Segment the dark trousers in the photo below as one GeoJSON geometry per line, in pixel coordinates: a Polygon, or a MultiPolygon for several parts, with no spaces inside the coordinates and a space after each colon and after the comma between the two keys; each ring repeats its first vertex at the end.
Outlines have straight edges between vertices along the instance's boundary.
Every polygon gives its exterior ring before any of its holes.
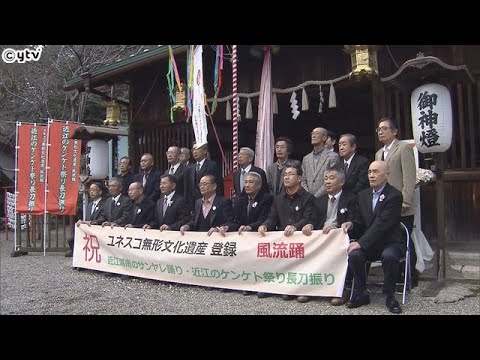
{"type": "Polygon", "coordinates": [[[382,263],[382,267],[384,274],[384,278],[383,293],[388,296],[394,295],[396,283],[400,272],[400,260],[404,253],[402,246],[394,243],[395,244],[388,244],[382,249],[374,249],[367,251],[362,248],[352,251],[348,257],[348,266],[353,276],[354,282],[354,296],[359,295],[366,291],[367,270],[366,265],[366,261],[375,261],[380,259],[382,263]]]}
{"type": "Polygon", "coordinates": [[[409,215],[411,216],[403,216],[402,215],[401,220],[407,228],[409,232],[410,236],[410,259],[411,273],[412,281],[414,282],[418,282],[418,273],[415,267],[417,260],[417,255],[416,253],[414,244],[412,239],[411,238],[414,222],[414,215],[409,215]]]}

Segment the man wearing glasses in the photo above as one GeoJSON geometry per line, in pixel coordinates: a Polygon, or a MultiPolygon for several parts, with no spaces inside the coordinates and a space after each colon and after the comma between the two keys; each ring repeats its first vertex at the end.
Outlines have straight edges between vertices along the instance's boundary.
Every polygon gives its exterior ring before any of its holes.
{"type": "Polygon", "coordinates": [[[216,194],[217,186],[215,175],[205,175],[200,180],[199,187],[202,198],[195,200],[195,208],[191,220],[186,224],[180,227],[180,231],[183,235],[185,231],[193,231],[208,232],[208,237],[214,232],[219,232],[223,237],[227,231],[236,231],[238,227],[235,223],[233,217],[233,213],[231,201],[220,195],[216,194]]]}
{"type": "MultiPolygon", "coordinates": [[[[377,132],[379,141],[384,145],[375,155],[375,160],[380,160],[385,161],[388,166],[390,175],[387,181],[398,190],[402,192],[403,199],[401,216],[401,220],[411,233],[413,228],[414,220],[414,193],[416,178],[416,170],[414,154],[412,147],[408,144],[402,143],[397,139],[398,131],[398,127],[395,121],[389,117],[384,117],[378,122],[377,132]]],[[[412,288],[418,285],[418,273],[415,269],[416,260],[417,258],[414,247],[413,242],[411,242],[411,256],[412,272],[411,276],[412,280],[412,288]]]]}

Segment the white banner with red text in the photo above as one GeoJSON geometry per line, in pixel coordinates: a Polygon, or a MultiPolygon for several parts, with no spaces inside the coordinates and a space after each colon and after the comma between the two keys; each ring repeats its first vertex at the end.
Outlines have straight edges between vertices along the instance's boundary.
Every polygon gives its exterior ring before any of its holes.
{"type": "Polygon", "coordinates": [[[134,228],[90,226],[84,224],[75,228],[75,240],[73,266],[96,270],[164,281],[213,287],[281,294],[313,296],[341,297],[347,268],[347,249],[349,242],[348,236],[340,229],[332,230],[327,236],[320,231],[313,231],[311,236],[306,236],[298,231],[290,237],[285,237],[281,231],[267,232],[264,238],[255,232],[228,233],[223,238],[217,231],[210,236],[205,232],[187,232],[183,235],[176,231],[143,230],[134,228]]]}

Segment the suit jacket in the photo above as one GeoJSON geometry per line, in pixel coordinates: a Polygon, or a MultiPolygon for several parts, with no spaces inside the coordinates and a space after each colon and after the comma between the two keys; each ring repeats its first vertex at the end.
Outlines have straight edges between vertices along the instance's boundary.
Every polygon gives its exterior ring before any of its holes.
{"type": "MultiPolygon", "coordinates": [[[[230,200],[220,195],[216,195],[213,202],[212,207],[210,210],[210,227],[216,227],[226,225],[229,227],[229,231],[234,231],[238,229],[238,225],[234,222],[233,215],[232,204],[230,200]]],[[[201,214],[203,210],[202,207],[202,198],[195,200],[195,207],[193,215],[191,219],[187,224],[192,231],[196,231],[198,228],[201,214]]]]}
{"type": "Polygon", "coordinates": [[[116,223],[117,225],[122,226],[126,225],[129,219],[130,212],[133,205],[132,201],[129,197],[122,194],[114,205],[112,205],[112,197],[107,198],[105,201],[104,208],[107,221],[116,223]]]}
{"type": "Polygon", "coordinates": [[[163,214],[164,196],[163,196],[157,201],[155,209],[155,216],[153,220],[150,224],[151,228],[159,229],[161,225],[165,224],[170,226],[171,230],[174,230],[178,231],[182,225],[186,224],[190,219],[190,214],[184,198],[176,192],[171,199],[171,203],[168,206],[164,216],[163,214]]]}
{"type": "MultiPolygon", "coordinates": [[[[240,180],[241,170],[243,170],[239,167],[238,169],[234,171],[233,176],[234,187],[236,196],[239,196],[245,194],[245,191],[241,192],[240,189],[240,180]]],[[[260,190],[262,192],[268,189],[268,186],[266,174],[264,170],[258,167],[252,165],[250,169],[250,172],[257,172],[262,178],[262,186],[260,190]]]]}
{"type": "Polygon", "coordinates": [[[373,191],[371,188],[361,191],[357,196],[357,209],[356,218],[353,222],[353,228],[352,230],[357,238],[358,243],[366,250],[379,247],[383,248],[386,244],[393,243],[403,244],[405,248],[405,240],[400,225],[401,220],[402,198],[401,192],[387,183],[378,200],[373,212],[372,207],[373,191]]]}
{"type": "Polygon", "coordinates": [[[268,231],[277,230],[283,231],[287,225],[291,225],[295,226],[297,230],[301,230],[304,225],[312,222],[313,210],[313,204],[314,196],[301,187],[291,199],[284,190],[274,198],[274,201],[267,219],[263,224],[267,227],[268,231]]]}
{"type": "Polygon", "coordinates": [[[203,164],[198,173],[196,171],[196,163],[192,163],[185,169],[184,176],[184,185],[183,194],[190,208],[193,208],[196,200],[202,198],[198,185],[201,178],[206,175],[214,175],[216,178],[217,187],[216,194],[222,196],[223,196],[224,192],[223,181],[220,168],[215,161],[205,159],[203,164]]]}
{"type": "MultiPolygon", "coordinates": [[[[173,176],[175,176],[176,180],[177,180],[176,185],[175,192],[182,196],[184,192],[183,187],[184,189],[184,172],[185,174],[186,167],[180,164],[177,169],[174,173],[173,176]]],[[[165,174],[169,174],[169,168],[163,173],[165,174]]]]}
{"type": "Polygon", "coordinates": [[[345,182],[343,186],[343,191],[349,192],[355,194],[355,195],[362,190],[371,187],[369,186],[368,173],[369,162],[366,157],[356,154],[352,158],[346,174],[346,178],[345,182]]]}
{"type": "Polygon", "coordinates": [[[105,220],[106,222],[107,218],[104,207],[105,201],[106,200],[102,198],[98,203],[92,215],[92,213],[91,213],[93,202],[91,201],[88,203],[87,208],[86,217],[85,221],[91,221],[92,224],[102,224],[105,220]]]}
{"type": "Polygon", "coordinates": [[[337,152],[331,151],[327,151],[324,149],[321,154],[315,169],[314,164],[314,160],[313,151],[304,157],[302,163],[302,168],[303,172],[302,179],[302,187],[316,197],[326,193],[324,186],[324,174],[325,170],[335,167],[339,167],[340,163],[340,158],[337,152]]]}
{"type": "MultiPolygon", "coordinates": [[[[337,218],[338,227],[340,227],[342,223],[356,219],[356,196],[343,190],[338,201],[337,218]]],[[[330,200],[328,194],[324,194],[314,200],[314,210],[313,225],[315,230],[323,229],[326,220],[327,214],[328,203],[330,200]]]]}
{"type": "Polygon", "coordinates": [[[129,213],[129,220],[126,222],[136,228],[141,228],[146,224],[150,224],[154,218],[154,214],[155,204],[149,199],[145,197],[140,203],[133,203],[131,209],[129,213]]]}
{"type": "MultiPolygon", "coordinates": [[[[159,188],[160,180],[161,173],[157,170],[152,169],[149,174],[145,185],[143,188],[143,192],[145,196],[149,199],[155,204],[160,197],[160,192],[159,188]]],[[[144,171],[140,171],[139,173],[135,175],[135,181],[139,182],[143,184],[144,171]]]]}
{"type": "Polygon", "coordinates": [[[135,181],[135,176],[133,173],[129,172],[124,176],[121,173],[117,174],[117,177],[122,180],[122,194],[128,196],[128,189],[130,184],[135,181]]]}
{"type": "MultiPolygon", "coordinates": [[[[393,144],[387,155],[385,160],[389,167],[390,174],[388,182],[397,189],[402,192],[403,202],[411,206],[406,211],[402,211],[402,216],[414,215],[414,194],[416,179],[416,168],[413,148],[408,144],[395,139],[393,144]]],[[[375,160],[381,160],[383,152],[383,147],[375,154],[375,160]]]]}
{"type": "Polygon", "coordinates": [[[239,196],[235,202],[233,207],[234,219],[237,226],[247,225],[251,227],[252,231],[256,231],[260,225],[264,223],[267,218],[273,203],[274,197],[268,192],[260,190],[253,200],[253,203],[249,215],[247,215],[248,197],[245,193],[239,196]]]}
{"type": "MultiPolygon", "coordinates": [[[[276,175],[277,177],[277,161],[268,166],[266,174],[268,187],[272,195],[276,196],[277,192],[276,175]]],[[[281,176],[279,186],[278,192],[280,193],[283,188],[283,179],[285,171],[287,166],[292,165],[299,167],[302,165],[298,160],[288,158],[285,163],[281,172],[281,176]]]]}

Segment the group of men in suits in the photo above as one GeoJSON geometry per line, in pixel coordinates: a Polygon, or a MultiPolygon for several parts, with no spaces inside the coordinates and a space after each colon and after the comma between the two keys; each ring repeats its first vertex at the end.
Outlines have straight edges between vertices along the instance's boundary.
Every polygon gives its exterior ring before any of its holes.
{"type": "MultiPolygon", "coordinates": [[[[386,145],[376,155],[377,160],[370,164],[366,158],[356,153],[358,145],[355,135],[342,134],[338,142],[339,154],[332,149],[337,137],[320,126],[311,131],[312,152],[304,157],[302,163],[289,157],[293,151],[293,142],[285,137],[277,138],[275,145],[276,161],[269,166],[266,171],[253,165],[254,151],[247,147],[241,148],[238,154],[239,168],[233,173],[234,203],[223,196],[223,183],[219,166],[214,161],[207,159],[208,145],[192,146],[193,162],[183,166],[180,161],[183,152],[176,146],[169,147],[166,154],[169,166],[163,174],[153,169],[153,155],[146,153],[141,156],[140,171],[129,186],[128,197],[122,194],[122,179],[114,178],[109,181],[110,198],[99,206],[98,184],[92,183],[91,196],[92,206],[102,208],[98,214],[93,213],[84,221],[94,224],[143,227],[164,230],[195,231],[218,232],[222,235],[229,231],[258,231],[261,236],[267,231],[280,230],[289,236],[298,230],[309,236],[313,230],[321,230],[326,233],[335,228],[343,228],[354,239],[349,248],[349,273],[355,283],[348,307],[353,308],[367,304],[370,300],[366,289],[365,262],[380,257],[384,263],[385,279],[384,291],[387,296],[387,308],[396,314],[402,310],[394,298],[395,283],[399,271],[398,262],[404,253],[404,242],[400,229],[400,220],[408,221],[412,207],[413,196],[409,177],[405,173],[405,169],[410,167],[410,150],[396,140],[397,129],[392,119],[382,119],[377,130],[379,140],[386,145]],[[295,208],[302,211],[289,211],[295,208]]],[[[345,297],[332,299],[332,305],[341,305],[347,301],[345,297]]],[[[301,296],[296,299],[301,302],[310,301],[307,297],[301,296]]],[[[259,298],[270,295],[259,293],[259,298]]],[[[283,296],[287,301],[293,297],[283,296]]]]}

